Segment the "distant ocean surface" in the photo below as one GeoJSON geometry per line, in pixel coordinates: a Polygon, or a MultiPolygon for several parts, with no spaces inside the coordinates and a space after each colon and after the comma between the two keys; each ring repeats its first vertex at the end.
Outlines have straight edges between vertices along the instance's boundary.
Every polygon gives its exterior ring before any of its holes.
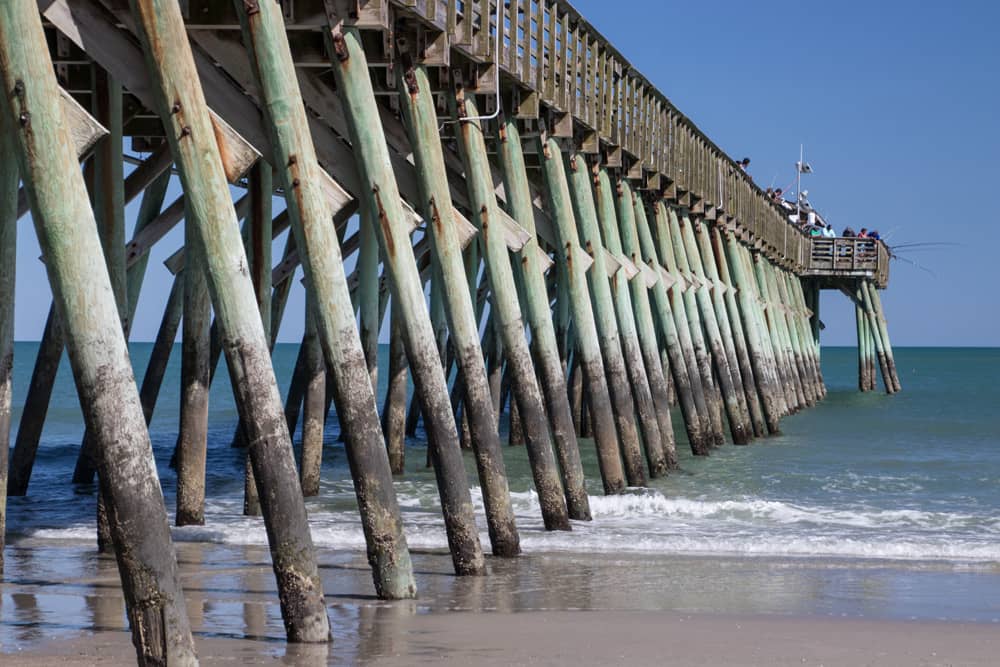
{"type": "MultiPolygon", "coordinates": [[[[856,392],[856,357],[854,348],[824,348],[823,368],[830,395],[819,406],[783,420],[783,435],[757,441],[748,447],[725,446],[707,458],[692,458],[685,442],[678,413],[674,415],[682,470],[621,496],[603,497],[592,440],[580,441],[595,521],[575,524],[572,533],[545,533],[523,448],[504,449],[523,548],[530,553],[569,552],[852,559],[935,562],[951,567],[1000,572],[1000,349],[899,349],[896,356],[904,392],[894,397],[856,392]]],[[[63,360],[27,498],[9,499],[8,539],[29,538],[56,544],[94,539],[95,488],[73,486],[70,482],[84,428],[68,364],[63,360]]],[[[175,540],[233,544],[267,544],[262,522],[242,517],[242,453],[229,447],[237,419],[225,372],[220,372],[211,397],[207,525],[174,529],[175,540]]],[[[364,543],[336,418],[327,423],[322,496],[307,501],[315,540],[321,548],[363,551],[364,543]]],[[[423,549],[447,548],[433,475],[424,467],[426,447],[420,437],[407,442],[407,475],[396,483],[410,546],[423,549]]],[[[174,507],[175,474],[167,465],[176,439],[180,357],[179,345],[174,351],[150,431],[171,520],[174,507]]],[[[35,342],[15,345],[15,429],[37,349],[35,342]]],[[[283,394],[295,361],[296,345],[279,345],[273,356],[283,394]]],[[[141,377],[152,345],[132,344],[132,360],[141,377]]],[[[483,543],[488,546],[478,487],[474,486],[483,543]]],[[[466,455],[471,482],[476,483],[471,453],[466,455]]]]}

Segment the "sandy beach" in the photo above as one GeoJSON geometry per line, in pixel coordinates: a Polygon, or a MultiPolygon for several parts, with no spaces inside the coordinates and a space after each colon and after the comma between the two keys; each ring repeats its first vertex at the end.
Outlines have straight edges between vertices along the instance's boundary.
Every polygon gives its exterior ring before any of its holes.
{"type": "MultiPolygon", "coordinates": [[[[433,552],[416,555],[420,600],[388,603],[373,599],[363,558],[357,553],[324,553],[322,570],[334,635],[331,646],[286,646],[265,549],[184,543],[178,545],[189,612],[203,665],[281,664],[286,665],[589,665],[593,664],[772,665],[993,665],[1000,650],[1000,625],[986,613],[974,621],[896,618],[874,593],[864,603],[868,611],[845,607],[836,615],[822,601],[839,593],[816,584],[838,572],[846,583],[845,565],[818,562],[780,563],[750,559],[644,559],[587,558],[566,554],[525,556],[515,561],[492,561],[490,578],[460,579],[451,576],[447,556],[433,552]],[[749,581],[754,571],[773,584],[770,592],[749,581]],[[687,579],[687,590],[665,587],[665,583],[687,579]],[[731,583],[742,578],[748,586],[734,590],[731,583]]],[[[114,560],[97,557],[87,545],[47,546],[31,543],[13,546],[6,579],[0,590],[0,663],[15,665],[114,665],[134,662],[114,560]]],[[[949,569],[926,565],[910,574],[932,588],[972,577],[969,586],[996,584],[996,572],[953,573],[949,569]]],[[[891,581],[890,566],[872,564],[862,576],[870,587],[891,581]]]]}
{"type": "MultiPolygon", "coordinates": [[[[1000,631],[993,625],[932,622],[907,622],[741,616],[687,615],[665,612],[550,612],[482,613],[460,612],[410,615],[394,621],[376,620],[371,630],[378,638],[364,642],[364,651],[345,658],[337,653],[343,648],[337,640],[329,647],[285,647],[274,641],[197,637],[202,665],[265,664],[295,665],[360,664],[376,666],[433,665],[664,665],[870,665],[911,667],[919,665],[995,665],[1000,647],[1000,631]]],[[[127,633],[102,631],[70,640],[43,643],[37,650],[2,656],[19,665],[125,665],[135,658],[127,633]]]]}

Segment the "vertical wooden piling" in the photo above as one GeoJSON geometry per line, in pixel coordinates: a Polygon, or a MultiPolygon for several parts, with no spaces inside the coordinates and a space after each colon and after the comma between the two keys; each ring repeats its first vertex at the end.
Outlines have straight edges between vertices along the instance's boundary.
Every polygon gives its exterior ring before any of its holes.
{"type": "Polygon", "coordinates": [[[484,133],[478,120],[473,119],[479,116],[474,96],[465,91],[457,71],[453,71],[454,95],[449,95],[449,106],[459,122],[458,145],[464,166],[473,222],[480,232],[479,238],[490,289],[490,308],[502,343],[507,366],[512,378],[512,397],[517,404],[533,478],[546,530],[570,530],[568,512],[550,436],[542,396],[535,373],[526,336],[509,254],[500,219],[501,214],[494,190],[484,133]]]}
{"type": "Polygon", "coordinates": [[[901,391],[901,386],[888,333],[887,323],[881,301],[879,291],[873,284],[869,284],[869,294],[876,317],[886,359],[887,368],[894,387],[894,393],[901,391]]]}
{"type": "Polygon", "coordinates": [[[123,144],[122,89],[120,84],[97,65],[92,67],[94,111],[95,119],[108,129],[109,134],[96,145],[94,153],[94,209],[103,250],[123,326],[128,327],[126,262],[125,251],[125,212],[123,159],[123,144]]]}
{"type": "Polygon", "coordinates": [[[0,162],[0,578],[3,574],[8,480],[8,463],[13,391],[15,273],[16,261],[17,204],[19,179],[16,159],[12,159],[16,148],[12,129],[8,128],[7,116],[0,102],[0,155],[5,156],[0,162]]]}
{"type": "Polygon", "coordinates": [[[391,335],[390,339],[389,362],[386,393],[381,418],[381,425],[385,440],[391,470],[394,475],[402,475],[405,467],[405,426],[408,379],[408,369],[403,338],[403,326],[399,314],[392,310],[390,314],[391,335]]]}
{"type": "Polygon", "coordinates": [[[436,283],[432,288],[437,293],[447,320],[451,345],[459,372],[463,400],[462,421],[468,424],[470,440],[475,454],[493,555],[511,557],[521,553],[497,427],[498,418],[494,406],[479,339],[479,327],[463,261],[457,223],[451,201],[435,106],[425,67],[398,65],[396,74],[402,116],[413,147],[422,198],[421,210],[428,221],[436,283]]]}
{"type": "Polygon", "coordinates": [[[523,301],[531,331],[531,347],[546,403],[551,435],[562,476],[569,517],[578,520],[590,520],[591,514],[577,439],[573,424],[565,373],[561,361],[545,275],[538,256],[539,248],[533,216],[533,208],[519,130],[515,119],[504,119],[498,128],[497,149],[502,167],[508,212],[532,235],[520,252],[520,262],[514,262],[515,275],[524,296],[523,301]]]}
{"type": "MultiPolygon", "coordinates": [[[[243,226],[243,236],[251,281],[266,337],[270,344],[271,307],[273,196],[273,173],[270,165],[263,160],[258,160],[251,169],[247,179],[248,185],[249,210],[243,226]]],[[[244,459],[244,516],[258,516],[261,512],[258,489],[254,479],[252,465],[248,454],[244,459]]],[[[233,446],[246,448],[246,429],[241,419],[233,438],[233,446]]],[[[274,346],[269,344],[269,350],[274,346]]]]}
{"type": "Polygon", "coordinates": [[[863,393],[870,391],[868,348],[868,328],[867,317],[862,306],[863,299],[860,295],[860,288],[858,288],[852,296],[855,309],[857,340],[858,366],[858,390],[863,393]]]}
{"type": "Polygon", "coordinates": [[[359,306],[359,322],[361,342],[365,357],[373,392],[378,387],[378,344],[381,322],[379,308],[379,252],[376,228],[377,222],[368,210],[363,210],[361,214],[359,254],[356,267],[358,278],[357,302],[359,306]]]}
{"type": "Polygon", "coordinates": [[[362,205],[377,214],[380,246],[393,288],[393,305],[404,317],[407,356],[421,406],[438,483],[453,562],[457,573],[465,575],[485,574],[485,564],[474,519],[470,493],[440,356],[435,346],[422,286],[388,153],[360,35],[357,29],[335,24],[332,28],[333,71],[342,102],[360,178],[366,189],[361,193],[362,205]]]}
{"type": "Polygon", "coordinates": [[[676,230],[671,223],[674,240],[678,248],[683,247],[685,253],[678,253],[678,261],[682,270],[690,271],[697,282],[702,283],[695,289],[695,296],[716,370],[734,444],[746,444],[751,440],[753,433],[741,380],[738,373],[732,341],[724,339],[720,318],[722,313],[718,290],[711,289],[704,268],[696,241],[693,227],[696,223],[685,213],[676,230]]]}
{"type": "MultiPolygon", "coordinates": [[[[285,191],[291,225],[306,277],[307,288],[314,298],[312,312],[332,383],[339,421],[346,435],[345,448],[354,484],[377,595],[391,599],[415,597],[416,591],[410,560],[377,413],[374,394],[353,313],[335,225],[329,220],[354,209],[353,202],[344,202],[341,211],[333,211],[322,187],[323,172],[318,164],[279,5],[264,2],[252,15],[246,3],[234,2],[240,18],[245,43],[263,100],[274,156],[272,160],[278,181],[285,191]]],[[[301,494],[294,480],[289,483],[301,504],[301,494]]]]}
{"type": "MultiPolygon", "coordinates": [[[[584,157],[572,152],[566,159],[566,164],[571,202],[581,245],[593,260],[587,279],[604,366],[627,479],[630,486],[645,486],[646,480],[639,430],[636,423],[636,406],[622,350],[617,320],[608,279],[608,271],[599,226],[596,204],[591,182],[591,174],[584,157]]],[[[654,420],[640,419],[658,446],[658,427],[654,420]]]]}
{"type": "Polygon", "coordinates": [[[734,374],[734,379],[738,377],[742,384],[742,394],[746,404],[755,438],[766,434],[763,413],[749,357],[747,352],[739,315],[728,272],[723,264],[717,260],[714,239],[718,231],[707,223],[695,227],[696,238],[706,276],[713,285],[711,295],[720,328],[734,374]]]}
{"type": "Polygon", "coordinates": [[[801,279],[789,271],[783,271],[784,287],[788,296],[791,313],[796,327],[800,346],[813,392],[817,400],[821,400],[826,394],[818,359],[808,319],[808,308],[805,302],[801,279]]]}
{"type": "Polygon", "coordinates": [[[587,286],[587,273],[574,217],[561,148],[555,139],[542,136],[538,140],[538,148],[543,157],[542,166],[546,185],[547,205],[560,246],[555,254],[559,271],[560,284],[565,286],[565,292],[560,288],[560,302],[569,303],[575,334],[574,359],[578,358],[587,403],[596,415],[594,422],[594,437],[605,494],[621,493],[625,488],[626,482],[619,451],[619,444],[595,319],[587,286]]]}
{"type": "Polygon", "coordinates": [[[108,488],[112,533],[139,663],[190,665],[197,661],[181,590],[178,571],[152,452],[109,275],[100,261],[101,245],[80,170],[58,102],[58,87],[48,49],[40,17],[36,3],[19,1],[0,4],[0,83],[3,91],[0,109],[13,132],[19,169],[25,184],[56,305],[61,317],[77,388],[86,421],[100,446],[101,472],[108,488]]]}
{"type": "Polygon", "coordinates": [[[195,212],[188,208],[185,218],[185,244],[184,301],[182,328],[181,398],[179,426],[180,430],[176,453],[177,481],[176,506],[176,525],[204,525],[204,513],[209,400],[211,302],[209,291],[204,250],[199,241],[197,230],[200,223],[194,218],[195,212]]]}
{"type": "MultiPolygon", "coordinates": [[[[628,179],[621,178],[618,183],[616,197],[618,228],[602,223],[605,243],[613,253],[622,253],[639,268],[639,274],[628,283],[641,355],[645,365],[651,395],[660,432],[661,444],[668,469],[678,468],[676,448],[670,405],[669,388],[666,376],[669,371],[669,365],[663,365],[667,357],[661,354],[650,302],[646,271],[653,271],[644,265],[639,246],[638,232],[635,218],[637,209],[642,210],[642,202],[636,201],[628,179]]],[[[658,283],[660,274],[654,274],[658,283]]]]}
{"type": "MultiPolygon", "coordinates": [[[[680,315],[677,324],[679,329],[684,329],[689,336],[704,390],[716,446],[724,442],[722,414],[723,408],[721,388],[717,386],[713,373],[711,352],[707,343],[697,298],[698,284],[687,263],[678,212],[672,206],[663,220],[657,218],[658,234],[662,255],[675,280],[675,289],[680,293],[675,313],[680,315]]],[[[739,423],[729,426],[741,433],[739,423]]]]}
{"type": "Polygon", "coordinates": [[[303,359],[303,395],[300,470],[300,480],[303,496],[308,497],[319,495],[320,486],[326,411],[326,367],[316,325],[316,306],[314,293],[307,289],[306,299],[304,336],[302,341],[303,359]]]}
{"type": "Polygon", "coordinates": [[[797,372],[789,360],[782,333],[781,324],[776,303],[772,297],[768,283],[764,258],[758,254],[748,258],[759,291],[770,340],[774,351],[774,356],[781,375],[781,384],[785,391],[786,403],[790,412],[797,412],[804,404],[804,399],[799,381],[797,372]]]}
{"type": "MultiPolygon", "coordinates": [[[[96,145],[93,158],[93,195],[94,211],[106,263],[124,331],[128,332],[126,275],[124,202],[122,88],[114,79],[97,65],[91,67],[93,111],[95,119],[108,129],[108,135],[96,145]]],[[[89,483],[93,478],[97,466],[96,445],[90,432],[85,431],[73,477],[75,483],[89,483]]],[[[105,552],[112,547],[106,504],[105,485],[102,479],[97,500],[97,544],[99,552],[105,552]]]]}
{"type": "Polygon", "coordinates": [[[796,372],[806,406],[813,406],[816,401],[814,386],[809,380],[809,372],[801,350],[790,302],[785,288],[780,269],[770,262],[766,260],[765,269],[765,274],[769,282],[769,289],[776,303],[777,314],[782,328],[782,333],[791,364],[796,372]]]}
{"type": "Polygon", "coordinates": [[[151,76],[153,93],[176,162],[191,214],[198,224],[197,234],[204,248],[210,292],[241,419],[244,424],[255,479],[261,491],[260,498],[288,640],[299,642],[328,642],[329,626],[307,516],[298,483],[293,453],[269,352],[269,345],[260,317],[215,134],[201,87],[179,5],[165,0],[131,0],[130,4],[151,76]]]}
{"type": "MultiPolygon", "coordinates": [[[[703,391],[698,373],[691,375],[675,320],[668,290],[668,274],[661,263],[650,228],[645,205],[636,197],[634,208],[638,251],[645,262],[659,277],[652,289],[657,321],[667,359],[664,367],[669,369],[676,400],[680,406],[691,451],[696,455],[706,455],[712,444],[712,437],[707,425],[708,414],[703,391]]],[[[629,234],[623,230],[623,241],[626,249],[636,255],[636,246],[630,243],[629,234]]],[[[659,201],[655,206],[658,210],[663,204],[659,201]]],[[[691,361],[693,366],[693,350],[691,350],[691,361]]]]}
{"type": "Polygon", "coordinates": [[[779,399],[780,389],[778,385],[779,380],[769,362],[770,344],[764,337],[765,333],[759,325],[757,297],[753,286],[752,277],[747,275],[742,249],[733,235],[719,230],[719,244],[725,244],[725,248],[718,248],[719,265],[728,269],[736,290],[736,296],[739,302],[739,311],[742,316],[742,329],[746,339],[753,375],[760,393],[762,408],[768,430],[772,435],[780,432],[780,419],[785,409],[779,399]]]}
{"type": "Polygon", "coordinates": [[[872,340],[874,344],[875,354],[878,363],[886,393],[891,394],[895,393],[896,389],[888,363],[885,344],[878,317],[871,294],[873,289],[867,280],[863,279],[859,281],[859,291],[862,298],[863,309],[867,318],[868,329],[872,340]]]}
{"type": "MultiPolygon", "coordinates": [[[[661,436],[658,410],[652,394],[649,377],[639,339],[631,292],[631,282],[645,290],[644,277],[641,272],[629,279],[622,265],[608,280],[612,303],[615,312],[621,346],[621,350],[632,391],[650,477],[655,478],[666,474],[668,466],[664,439],[669,436],[661,436]]],[[[619,199],[605,167],[598,167],[592,172],[594,197],[597,216],[596,242],[602,251],[609,249],[602,237],[602,229],[604,238],[619,234],[618,229],[622,224],[617,214],[623,211],[632,212],[631,203],[618,205],[619,199]]],[[[620,238],[616,238],[615,249],[617,258],[621,256],[620,238]]],[[[585,235],[585,243],[590,237],[585,235]]]]}

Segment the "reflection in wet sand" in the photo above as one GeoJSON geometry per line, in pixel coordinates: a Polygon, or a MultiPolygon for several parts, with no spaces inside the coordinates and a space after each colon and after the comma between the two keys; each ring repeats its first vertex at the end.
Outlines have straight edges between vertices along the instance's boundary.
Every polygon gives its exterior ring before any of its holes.
{"type": "MultiPolygon", "coordinates": [[[[505,613],[570,610],[644,611],[882,618],[940,618],[948,609],[941,604],[951,594],[960,594],[966,615],[950,620],[991,621],[999,616],[1000,579],[992,569],[960,568],[934,563],[901,563],[894,567],[882,562],[614,555],[532,554],[515,559],[491,559],[489,577],[453,577],[449,557],[441,553],[414,554],[420,598],[412,601],[386,602],[374,598],[370,574],[363,553],[320,551],[321,569],[334,638],[332,646],[287,646],[267,548],[188,543],[177,544],[190,620],[200,643],[236,640],[230,650],[250,661],[266,658],[288,665],[356,664],[429,650],[412,631],[414,617],[431,613],[505,613]]],[[[95,556],[91,543],[42,544],[25,542],[11,546],[5,582],[0,587],[0,653],[29,652],[46,642],[111,631],[119,642],[127,642],[125,611],[114,559],[95,556]]]]}

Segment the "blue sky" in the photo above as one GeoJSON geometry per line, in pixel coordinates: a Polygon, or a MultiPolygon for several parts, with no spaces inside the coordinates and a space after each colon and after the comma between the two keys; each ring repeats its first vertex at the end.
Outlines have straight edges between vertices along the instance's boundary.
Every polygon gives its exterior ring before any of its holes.
{"type": "MultiPolygon", "coordinates": [[[[884,1],[794,2],[790,1],[692,2],[576,0],[574,4],[631,62],[722,148],[735,157],[751,156],[751,173],[760,184],[782,187],[793,181],[800,142],[815,173],[803,178],[812,202],[839,230],[844,226],[877,228],[895,243],[946,241],[962,245],[913,252],[906,257],[934,271],[934,276],[901,261],[893,263],[890,286],[883,299],[895,345],[1000,345],[1000,302],[994,273],[1000,241],[1000,215],[993,201],[1000,192],[1000,45],[995,32],[1000,20],[1000,3],[963,0],[947,3],[884,1]]],[[[854,311],[841,294],[825,292],[821,307],[824,344],[854,344],[854,311]]]]}
{"type": "MultiPolygon", "coordinates": [[[[815,171],[804,184],[814,205],[839,229],[845,226],[877,228],[894,243],[950,241],[960,245],[911,251],[906,257],[933,271],[934,275],[902,261],[894,262],[890,287],[883,297],[895,345],[1000,345],[1000,304],[993,271],[1000,245],[1000,216],[993,200],[1000,190],[1000,46],[994,32],[1000,21],[1000,3],[957,0],[945,9],[898,1],[817,3],[780,1],[679,3],[656,1],[575,0],[574,5],[648,78],[721,147],[735,157],[750,156],[752,176],[764,186],[791,183],[801,142],[815,171]]],[[[16,338],[38,340],[51,299],[29,218],[19,222],[16,338]]],[[[160,263],[183,242],[177,230],[155,249],[133,330],[133,340],[153,340],[169,287],[169,275],[160,263]]],[[[824,345],[854,344],[854,310],[839,293],[823,293],[824,345]]],[[[295,287],[282,340],[297,341],[301,334],[302,288],[295,287]]],[[[139,201],[130,206],[130,225],[139,201]]]]}

